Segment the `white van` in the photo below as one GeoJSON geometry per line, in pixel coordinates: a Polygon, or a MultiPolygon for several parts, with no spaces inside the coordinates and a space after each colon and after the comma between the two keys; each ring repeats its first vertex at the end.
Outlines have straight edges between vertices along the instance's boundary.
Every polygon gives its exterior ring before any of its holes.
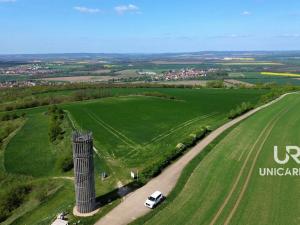
{"type": "Polygon", "coordinates": [[[144,204],[147,207],[152,209],[160,203],[164,198],[163,194],[159,191],[154,192],[150,197],[148,197],[144,204]]]}

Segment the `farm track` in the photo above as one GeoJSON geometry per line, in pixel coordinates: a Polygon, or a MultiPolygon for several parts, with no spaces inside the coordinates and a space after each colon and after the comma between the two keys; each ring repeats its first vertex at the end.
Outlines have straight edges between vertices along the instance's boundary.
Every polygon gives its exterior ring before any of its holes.
{"type": "Polygon", "coordinates": [[[63,176],[61,177],[52,177],[52,179],[60,180],[59,179],[65,180],[69,180],[74,182],[74,179],[76,178],[72,177],[63,176]]]}
{"type": "Polygon", "coordinates": [[[105,129],[116,137],[121,141],[127,145],[132,148],[134,148],[138,147],[138,144],[135,143],[128,138],[124,135],[109,126],[108,126],[92,114],[90,112],[86,111],[90,118],[96,122],[105,129]]]}
{"type": "Polygon", "coordinates": [[[147,146],[158,141],[162,140],[167,137],[174,133],[175,132],[192,124],[192,123],[197,122],[201,120],[209,118],[217,114],[218,113],[211,113],[206,115],[194,118],[178,125],[167,131],[166,131],[152,139],[152,140],[145,144],[143,145],[146,146],[147,146]]]}
{"type": "Polygon", "coordinates": [[[175,186],[183,170],[188,163],[195,157],[200,153],[213,141],[218,137],[225,131],[261,110],[279,101],[283,98],[291,93],[285,94],[275,100],[257,108],[252,110],[245,114],[227,123],[215,130],[184,155],[177,161],[164,170],[160,175],[154,178],[141,188],[135,191],[125,198],[125,200],[120,204],[99,220],[95,225],[123,225],[128,224],[132,222],[136,219],[152,211],[143,206],[143,203],[148,196],[148,195],[157,190],[160,190],[166,196],[170,193],[175,186]]]}
{"type": "Polygon", "coordinates": [[[108,124],[106,123],[95,115],[94,113],[91,113],[94,117],[98,119],[98,121],[99,121],[106,126],[116,133],[122,137],[130,143],[134,145],[138,145],[136,146],[140,145],[138,144],[126,136],[126,135],[119,131],[114,128],[108,124]]]}
{"type": "Polygon", "coordinates": [[[229,216],[225,222],[226,225],[228,225],[228,224],[240,201],[247,186],[251,176],[259,154],[260,153],[262,148],[272,131],[277,122],[289,109],[283,109],[273,117],[273,118],[261,132],[255,143],[253,145],[249,152],[236,179],[229,193],[225,199],[223,203],[210,223],[210,225],[212,225],[216,224],[216,223],[226,206],[229,202],[233,195],[233,194],[237,192],[237,187],[240,182],[245,171],[248,163],[249,161],[251,162],[250,158],[256,147],[258,147],[256,153],[255,158],[252,162],[252,164],[247,176],[245,183],[237,201],[229,216]],[[259,147],[257,145],[260,143],[259,147]]]}
{"type": "Polygon", "coordinates": [[[198,117],[192,119],[184,122],[178,125],[167,131],[166,131],[159,135],[155,137],[150,141],[143,145],[141,145],[137,143],[131,139],[121,132],[117,130],[99,118],[93,113],[86,110],[85,110],[89,117],[95,121],[105,129],[111,133],[124,143],[126,144],[133,149],[142,148],[146,148],[150,145],[156,142],[163,140],[177,131],[186,127],[190,125],[195,122],[198,122],[205,119],[209,118],[218,114],[219,113],[213,113],[198,117]]]}

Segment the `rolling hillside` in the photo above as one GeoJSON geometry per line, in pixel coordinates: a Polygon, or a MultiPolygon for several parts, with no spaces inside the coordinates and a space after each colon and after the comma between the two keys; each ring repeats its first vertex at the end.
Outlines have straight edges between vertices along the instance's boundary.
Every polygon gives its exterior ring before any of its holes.
{"type": "Polygon", "coordinates": [[[160,211],[144,224],[269,224],[299,224],[299,205],[298,200],[300,196],[299,188],[300,184],[298,176],[260,176],[258,168],[276,168],[280,167],[289,168],[300,167],[291,159],[288,164],[283,166],[278,164],[274,161],[273,150],[274,146],[279,146],[281,158],[283,157],[285,146],[290,145],[300,146],[299,124],[300,100],[298,93],[286,97],[274,105],[260,112],[243,122],[228,134],[194,170],[180,194],[160,211]]]}

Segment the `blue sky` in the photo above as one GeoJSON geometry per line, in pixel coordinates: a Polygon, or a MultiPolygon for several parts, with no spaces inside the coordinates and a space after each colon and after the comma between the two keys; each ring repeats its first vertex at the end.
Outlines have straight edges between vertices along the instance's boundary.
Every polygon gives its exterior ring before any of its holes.
{"type": "Polygon", "coordinates": [[[15,53],[63,53],[67,52],[128,53],[189,52],[212,50],[216,51],[231,50],[300,50],[300,0],[294,0],[194,0],[50,0],[0,0],[0,54],[15,53]]]}

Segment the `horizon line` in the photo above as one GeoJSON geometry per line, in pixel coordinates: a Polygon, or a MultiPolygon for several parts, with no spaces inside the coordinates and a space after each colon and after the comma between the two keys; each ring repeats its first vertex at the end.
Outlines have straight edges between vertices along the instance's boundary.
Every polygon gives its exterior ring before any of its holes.
{"type": "Polygon", "coordinates": [[[152,55],[173,54],[185,54],[206,53],[224,53],[229,52],[227,53],[234,52],[238,53],[241,52],[247,52],[251,53],[260,52],[300,52],[300,49],[296,50],[213,50],[193,51],[184,51],[164,52],[59,52],[61,53],[57,52],[50,53],[52,52],[44,53],[0,53],[0,56],[4,56],[23,55],[52,55],[81,54],[94,54],[113,55],[152,55]]]}

